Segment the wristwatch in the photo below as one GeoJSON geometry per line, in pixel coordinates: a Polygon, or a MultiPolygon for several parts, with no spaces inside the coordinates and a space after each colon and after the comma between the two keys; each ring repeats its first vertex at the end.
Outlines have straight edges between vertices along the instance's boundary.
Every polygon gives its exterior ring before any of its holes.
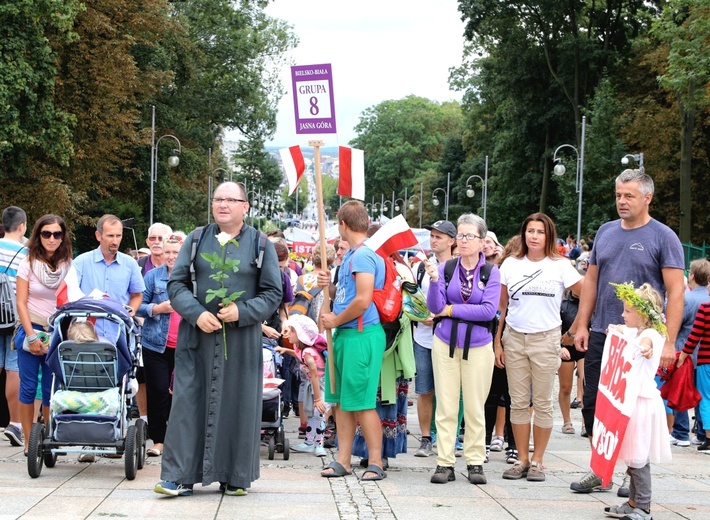
{"type": "Polygon", "coordinates": [[[567,336],[572,340],[574,341],[575,337],[576,336],[569,332],[569,330],[564,334],[567,336]]]}

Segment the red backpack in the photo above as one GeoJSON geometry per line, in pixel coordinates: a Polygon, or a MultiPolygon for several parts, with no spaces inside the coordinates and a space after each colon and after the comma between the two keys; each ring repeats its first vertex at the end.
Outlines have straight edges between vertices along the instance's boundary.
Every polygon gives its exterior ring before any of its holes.
{"type": "MultiPolygon", "coordinates": [[[[376,307],[378,312],[381,324],[385,324],[394,322],[398,320],[402,311],[402,305],[401,282],[398,278],[398,273],[393,259],[389,257],[383,257],[385,268],[385,276],[383,288],[379,289],[377,288],[373,289],[373,293],[372,300],[376,307]]],[[[362,317],[360,315],[359,322],[361,328],[362,317]]],[[[350,269],[352,273],[352,259],[350,269]]]]}

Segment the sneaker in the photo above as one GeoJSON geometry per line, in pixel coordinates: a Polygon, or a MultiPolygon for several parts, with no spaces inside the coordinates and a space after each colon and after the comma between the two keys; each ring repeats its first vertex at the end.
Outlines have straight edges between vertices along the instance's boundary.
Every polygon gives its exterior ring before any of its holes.
{"type": "Polygon", "coordinates": [[[503,450],[504,441],[504,437],[500,436],[493,436],[490,446],[490,451],[497,452],[502,452],[503,450]]]}
{"type": "Polygon", "coordinates": [[[454,467],[437,466],[434,474],[430,480],[431,483],[444,484],[455,480],[454,467]]]}
{"type": "Polygon", "coordinates": [[[482,484],[486,484],[487,480],[483,471],[483,465],[467,465],[468,473],[468,479],[471,484],[481,485],[482,484]]]}
{"type": "Polygon", "coordinates": [[[82,453],[77,457],[78,462],[87,463],[92,463],[96,461],[96,455],[92,453],[82,453]]]}
{"type": "Polygon", "coordinates": [[[570,485],[570,489],[579,493],[589,493],[593,491],[609,491],[612,486],[611,482],[608,486],[602,486],[602,479],[590,471],[578,482],[574,482],[570,485]]]}
{"type": "Polygon", "coordinates": [[[192,485],[185,485],[173,482],[167,481],[162,481],[157,484],[154,488],[154,492],[165,495],[173,497],[178,496],[191,496],[193,493],[192,485]]]}
{"type": "Polygon", "coordinates": [[[634,508],[631,512],[622,517],[622,520],[652,520],[652,517],[650,511],[645,511],[639,508],[634,508]]]}
{"type": "Polygon", "coordinates": [[[323,446],[316,446],[314,450],[314,452],[315,456],[320,457],[326,457],[327,455],[327,453],[323,446]]]}
{"type": "Polygon", "coordinates": [[[518,461],[513,465],[514,466],[503,472],[502,479],[513,480],[521,479],[527,477],[530,467],[531,466],[524,466],[522,462],[518,461]]]}
{"type": "Polygon", "coordinates": [[[506,451],[506,462],[509,464],[515,464],[518,460],[518,452],[516,449],[508,448],[506,451]]]}
{"type": "Polygon", "coordinates": [[[462,443],[458,440],[457,440],[455,444],[455,456],[458,457],[462,457],[463,455],[463,450],[464,448],[462,443]]]}
{"type": "Polygon", "coordinates": [[[527,480],[533,482],[543,482],[546,478],[541,464],[537,462],[531,462],[530,466],[527,473],[527,480]]]}
{"type": "Polygon", "coordinates": [[[617,496],[625,498],[628,498],[630,495],[629,482],[629,478],[628,474],[625,474],[622,483],[617,492],[617,496]]]}
{"type": "Polygon", "coordinates": [[[629,504],[628,500],[627,502],[617,506],[608,506],[604,508],[605,515],[616,518],[622,518],[631,513],[635,508],[629,504]]]}
{"type": "Polygon", "coordinates": [[[681,447],[686,447],[690,446],[690,441],[688,440],[682,440],[678,439],[672,435],[670,435],[670,444],[673,445],[681,447]]]}
{"type": "Polygon", "coordinates": [[[314,453],[315,449],[315,447],[316,446],[307,444],[305,442],[291,447],[291,450],[295,452],[304,453],[314,453]]]}
{"type": "Polygon", "coordinates": [[[246,489],[238,487],[221,484],[220,487],[220,491],[224,493],[225,495],[230,496],[246,496],[248,493],[246,489]]]}
{"type": "Polygon", "coordinates": [[[490,451],[491,451],[489,447],[487,445],[486,447],[486,452],[485,456],[484,463],[488,463],[490,460],[490,451]]]}
{"type": "Polygon", "coordinates": [[[22,429],[13,425],[9,425],[5,428],[4,435],[10,442],[11,446],[18,447],[24,444],[23,440],[22,429]]]}
{"type": "Polygon", "coordinates": [[[703,441],[699,440],[697,436],[693,436],[690,441],[692,445],[698,446],[703,444],[703,441]]]}
{"type": "Polygon", "coordinates": [[[432,444],[432,440],[422,438],[419,449],[414,453],[414,457],[427,457],[433,454],[432,444]]]}
{"type": "Polygon", "coordinates": [[[705,441],[701,444],[697,446],[697,450],[701,452],[705,452],[710,454],[710,439],[705,441]]]}

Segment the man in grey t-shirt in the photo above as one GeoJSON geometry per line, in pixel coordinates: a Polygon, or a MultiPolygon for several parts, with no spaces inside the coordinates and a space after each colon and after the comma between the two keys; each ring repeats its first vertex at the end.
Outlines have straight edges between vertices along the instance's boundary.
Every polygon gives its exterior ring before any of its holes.
{"type": "MultiPolygon", "coordinates": [[[[577,349],[585,352],[585,383],[582,413],[587,433],[591,442],[601,363],[608,324],[622,324],[623,305],[610,282],[619,283],[633,282],[636,287],[647,282],[667,298],[666,319],[668,334],[660,364],[665,367],[675,361],[675,341],[683,313],[684,291],[684,255],[680,241],[673,231],[650,216],[649,209],[654,190],[653,180],[641,170],[626,170],[616,178],[616,206],[620,219],[604,224],[597,232],[581,297],[578,314],[570,330],[577,349]],[[586,326],[591,321],[591,332],[586,326]]],[[[579,482],[572,483],[570,488],[578,492],[590,492],[602,488],[601,479],[590,472],[579,482]]]]}

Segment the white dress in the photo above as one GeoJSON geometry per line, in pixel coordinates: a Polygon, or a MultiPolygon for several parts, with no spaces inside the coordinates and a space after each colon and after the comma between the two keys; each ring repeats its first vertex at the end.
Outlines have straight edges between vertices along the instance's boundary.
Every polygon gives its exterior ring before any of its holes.
{"type": "MultiPolygon", "coordinates": [[[[638,335],[637,340],[646,337],[652,341],[653,347],[653,356],[649,359],[643,358],[641,371],[642,383],[634,411],[630,418],[620,450],[619,459],[624,461],[627,466],[634,468],[644,467],[648,462],[657,463],[669,462],[672,458],[669,440],[669,435],[664,404],[654,380],[655,375],[660,363],[660,358],[665,341],[664,337],[654,329],[646,329],[638,335]]],[[[625,333],[628,334],[635,329],[626,329],[625,333]]]]}

